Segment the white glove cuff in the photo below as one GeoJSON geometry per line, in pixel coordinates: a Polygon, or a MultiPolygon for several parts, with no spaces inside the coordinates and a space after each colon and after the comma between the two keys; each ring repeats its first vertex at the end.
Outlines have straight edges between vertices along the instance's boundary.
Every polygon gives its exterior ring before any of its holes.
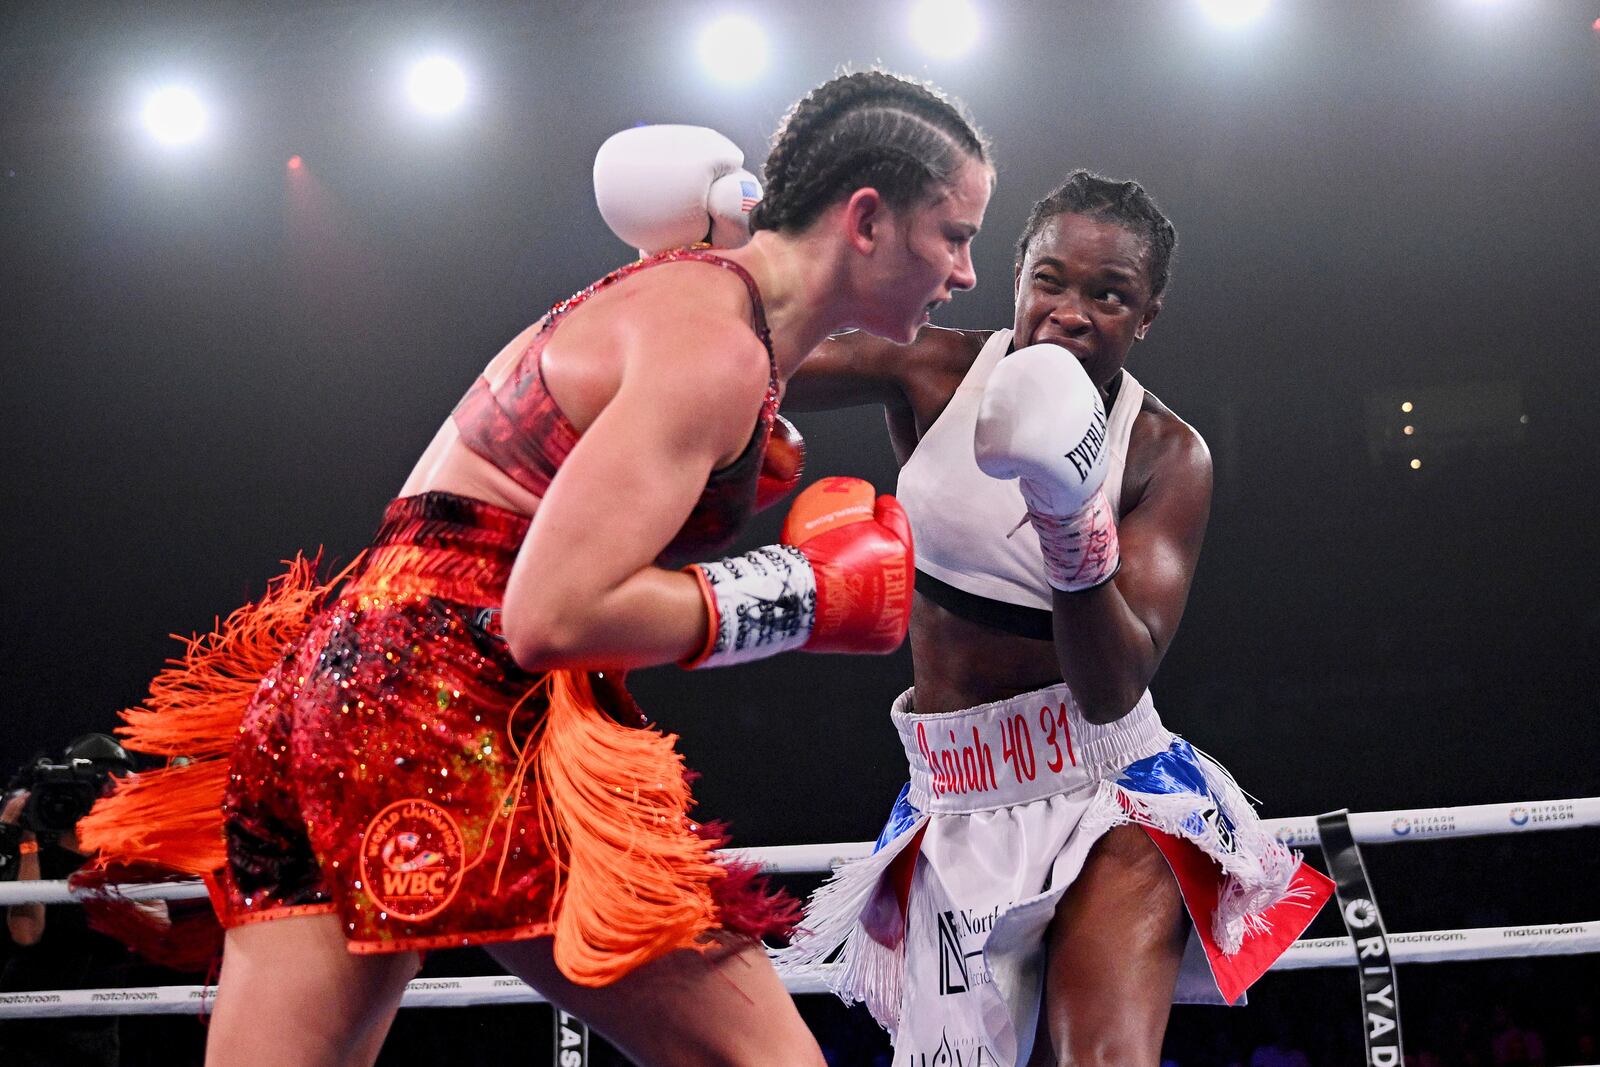
{"type": "Polygon", "coordinates": [[[802,647],[810,638],[816,615],[816,583],[812,565],[798,548],[780,544],[762,547],[740,555],[685,568],[699,580],[710,618],[707,641],[698,654],[680,664],[691,669],[727,666],[757,660],[802,647]]]}
{"type": "Polygon", "coordinates": [[[1097,490],[1081,509],[1066,517],[1053,516],[1029,509],[1028,518],[1038,536],[1043,554],[1047,579],[1053,588],[1068,592],[1082,592],[1096,587],[1113,578],[1120,565],[1120,553],[1115,517],[1103,490],[1097,490]]]}

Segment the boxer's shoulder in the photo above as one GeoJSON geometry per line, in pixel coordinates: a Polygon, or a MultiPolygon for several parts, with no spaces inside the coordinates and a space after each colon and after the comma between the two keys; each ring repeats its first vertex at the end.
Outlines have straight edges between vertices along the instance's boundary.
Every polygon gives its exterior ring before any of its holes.
{"type": "Polygon", "coordinates": [[[1152,393],[1146,391],[1130,432],[1124,481],[1124,513],[1143,497],[1155,482],[1179,482],[1194,487],[1204,486],[1208,491],[1212,477],[1212,460],[1208,446],[1197,429],[1179,416],[1152,393]]]}

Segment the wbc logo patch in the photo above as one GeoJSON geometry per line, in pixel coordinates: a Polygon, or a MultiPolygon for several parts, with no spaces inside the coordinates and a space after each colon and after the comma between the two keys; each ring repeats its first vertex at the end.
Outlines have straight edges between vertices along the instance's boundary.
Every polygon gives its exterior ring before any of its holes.
{"type": "Polygon", "coordinates": [[[363,837],[360,853],[361,878],[366,894],[389,915],[403,920],[420,921],[431,917],[443,910],[458,893],[463,873],[463,839],[457,823],[444,808],[423,799],[407,799],[389,805],[370,822],[363,837]]]}

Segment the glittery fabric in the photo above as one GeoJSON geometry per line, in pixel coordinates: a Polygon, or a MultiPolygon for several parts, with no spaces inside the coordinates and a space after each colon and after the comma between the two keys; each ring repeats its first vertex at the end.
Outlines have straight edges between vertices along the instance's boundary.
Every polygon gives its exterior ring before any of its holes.
{"type": "MultiPolygon", "coordinates": [[[[546,389],[542,371],[542,352],[565,316],[592,295],[653,266],[686,260],[715,264],[737,275],[747,287],[752,302],[754,327],[772,361],[772,348],[761,299],[753,279],[740,265],[702,249],[674,249],[620,268],[552,308],[511,372],[497,388],[479,376],[452,414],[463,443],[540,498],[580,436],[546,389]]],[[[732,464],[713,473],[689,521],[659,557],[666,564],[691,562],[698,554],[725,550],[756,509],[756,480],[777,411],[779,397],[775,366],[773,362],[768,390],[750,443],[732,464]]]]}
{"type": "MultiPolygon", "coordinates": [[[[435,493],[394,501],[359,573],[313,620],[307,633],[263,682],[241,725],[224,806],[229,865],[212,887],[225,925],[337,909],[354,952],[379,952],[480,943],[552,932],[561,872],[547,801],[526,771],[529,746],[549,705],[545,677],[520,670],[496,633],[494,613],[527,526],[526,518],[477,501],[435,493]]],[[[591,673],[594,712],[627,727],[649,728],[616,674],[591,673]]],[[[757,885],[737,904],[714,892],[721,910],[769,899],[757,885]]],[[[699,830],[683,816],[683,834],[699,830]]]]}

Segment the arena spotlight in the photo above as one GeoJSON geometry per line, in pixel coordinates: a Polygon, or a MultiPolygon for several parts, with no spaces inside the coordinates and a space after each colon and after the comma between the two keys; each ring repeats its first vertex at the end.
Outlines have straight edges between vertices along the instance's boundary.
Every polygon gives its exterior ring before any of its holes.
{"type": "Polygon", "coordinates": [[[970,50],[976,42],[979,32],[978,12],[971,0],[916,0],[911,11],[910,28],[913,39],[919,47],[931,55],[941,58],[953,58],[970,50]]]}
{"type": "Polygon", "coordinates": [[[731,85],[750,82],[765,70],[768,57],[767,35],[755,20],[741,14],[727,14],[707,23],[699,34],[696,51],[703,68],[713,80],[731,85]]]}
{"type": "Polygon", "coordinates": [[[406,92],[413,104],[422,112],[433,115],[442,115],[455,111],[465,100],[467,89],[466,77],[460,66],[450,59],[440,56],[433,56],[415,63],[409,70],[406,80],[406,92]]]}
{"type": "Polygon", "coordinates": [[[208,114],[198,95],[187,87],[167,86],[153,92],[146,98],[141,113],[141,120],[147,131],[161,143],[175,146],[193,142],[203,136],[208,124],[208,114]]]}
{"type": "Polygon", "coordinates": [[[1199,0],[1200,6],[1213,21],[1227,25],[1242,25],[1263,16],[1271,0],[1199,0]]]}

